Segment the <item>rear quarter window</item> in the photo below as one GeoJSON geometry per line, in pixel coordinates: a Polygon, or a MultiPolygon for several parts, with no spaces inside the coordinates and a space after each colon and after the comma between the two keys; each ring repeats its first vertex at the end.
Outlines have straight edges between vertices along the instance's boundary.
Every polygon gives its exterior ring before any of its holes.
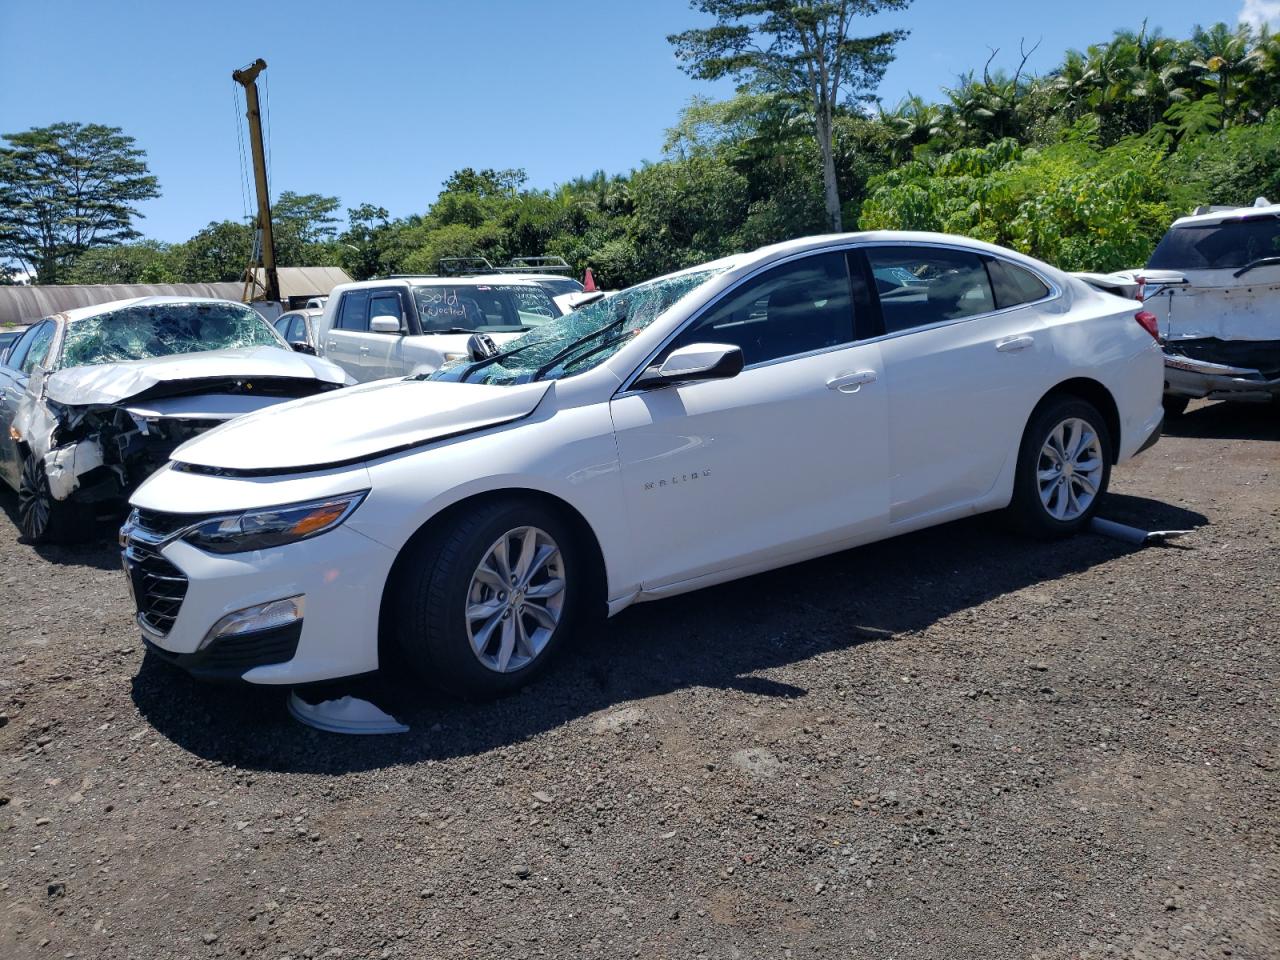
{"type": "Polygon", "coordinates": [[[1003,309],[1042,300],[1050,294],[1050,288],[1034,274],[1023,268],[999,259],[991,259],[986,262],[991,281],[997,309],[1003,309]]]}

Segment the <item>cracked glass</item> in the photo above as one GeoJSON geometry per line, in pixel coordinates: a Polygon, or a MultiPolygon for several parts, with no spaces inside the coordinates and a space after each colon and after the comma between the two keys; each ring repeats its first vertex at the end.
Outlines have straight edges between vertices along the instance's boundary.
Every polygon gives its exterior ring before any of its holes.
{"type": "Polygon", "coordinates": [[[281,342],[265,320],[249,307],[232,303],[180,303],[140,304],[73,321],[68,326],[60,364],[62,368],[128,361],[240,347],[263,346],[281,346],[281,342]]]}
{"type": "Polygon", "coordinates": [[[430,374],[427,379],[450,380],[499,385],[508,385],[542,379],[558,379],[591,369],[606,361],[629,340],[690,293],[724,271],[728,267],[716,267],[671,275],[634,286],[545,324],[510,342],[497,355],[478,361],[455,361],[430,374]]]}

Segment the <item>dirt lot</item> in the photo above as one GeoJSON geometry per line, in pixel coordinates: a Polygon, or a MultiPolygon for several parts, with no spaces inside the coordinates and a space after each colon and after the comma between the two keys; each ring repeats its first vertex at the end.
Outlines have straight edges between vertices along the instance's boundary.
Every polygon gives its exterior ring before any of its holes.
{"type": "Polygon", "coordinates": [[[378,692],[413,729],[402,737],[351,740],[304,729],[287,718],[280,693],[203,687],[143,657],[112,545],[37,551],[17,543],[11,519],[0,523],[0,957],[892,957],[907,958],[1280,957],[1280,418],[1272,411],[1198,406],[1154,450],[1116,472],[1105,515],[1158,528],[1197,528],[1176,547],[1139,550],[1090,535],[1062,545],[1026,544],[980,518],[624,613],[523,694],[487,707],[431,702],[398,685],[378,692]]]}

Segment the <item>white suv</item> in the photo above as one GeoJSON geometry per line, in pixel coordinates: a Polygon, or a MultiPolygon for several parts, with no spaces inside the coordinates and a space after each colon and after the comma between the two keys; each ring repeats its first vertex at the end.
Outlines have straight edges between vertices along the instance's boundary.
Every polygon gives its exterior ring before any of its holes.
{"type": "Polygon", "coordinates": [[[426,276],[393,278],[340,285],[333,290],[316,325],[316,346],[321,355],[340,366],[358,382],[431,372],[448,361],[468,356],[468,340],[477,332],[500,344],[562,315],[562,311],[538,284],[525,279],[482,277],[447,278],[426,276]]]}
{"type": "Polygon", "coordinates": [[[1280,206],[1261,199],[1252,207],[1215,209],[1176,220],[1139,274],[1147,310],[1157,318],[1165,355],[1165,409],[1175,415],[1182,412],[1192,398],[1264,402],[1280,397],[1280,206]]]}

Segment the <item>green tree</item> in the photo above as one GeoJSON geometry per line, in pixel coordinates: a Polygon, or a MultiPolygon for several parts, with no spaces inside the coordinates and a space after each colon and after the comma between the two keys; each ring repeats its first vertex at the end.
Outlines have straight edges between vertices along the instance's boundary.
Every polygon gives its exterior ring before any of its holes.
{"type": "Polygon", "coordinates": [[[60,282],[62,270],[91,248],[117,244],[141,236],[133,226],[138,202],[159,196],[158,180],[148,172],[144,153],[118,127],[64,122],[3,136],[9,146],[0,148],[0,257],[31,267],[42,284],[60,282]]]}
{"type": "Polygon", "coordinates": [[[272,205],[273,224],[276,228],[292,235],[295,240],[304,245],[322,244],[333,241],[336,237],[339,218],[334,215],[341,205],[338,198],[322,196],[316,193],[301,195],[285,190],[272,205]]]}
{"type": "Polygon", "coordinates": [[[180,267],[179,272],[184,282],[231,282],[241,280],[252,255],[254,230],[249,224],[228,220],[212,222],[180,246],[176,254],[180,267]]]}
{"type": "Polygon", "coordinates": [[[81,284],[131,284],[174,283],[180,281],[179,266],[173,247],[156,241],[143,241],[138,243],[122,244],[88,250],[71,264],[63,274],[63,282],[81,284]]]}
{"type": "Polygon", "coordinates": [[[716,18],[715,25],[668,36],[684,71],[697,78],[709,80],[731,77],[795,96],[803,102],[813,119],[815,137],[821,154],[825,205],[829,228],[838,231],[843,227],[835,160],[833,133],[837,107],[867,98],[892,60],[894,46],[908,34],[899,29],[865,37],[850,37],[854,18],[905,8],[910,0],[692,0],[691,7],[716,18]]]}
{"type": "Polygon", "coordinates": [[[385,258],[390,231],[389,214],[385,208],[366,203],[347,210],[348,228],[338,238],[340,263],[355,280],[365,280],[384,272],[391,272],[386,269],[385,258]]]}

